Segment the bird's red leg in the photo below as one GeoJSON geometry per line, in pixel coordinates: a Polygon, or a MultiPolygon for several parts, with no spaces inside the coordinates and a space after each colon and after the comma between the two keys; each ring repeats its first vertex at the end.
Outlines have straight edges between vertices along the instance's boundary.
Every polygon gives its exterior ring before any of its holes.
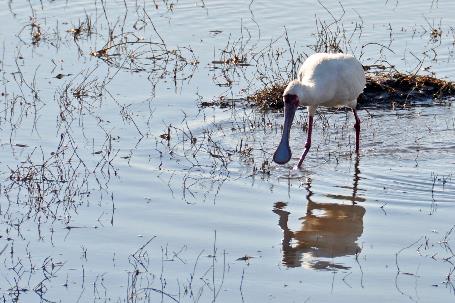
{"type": "Polygon", "coordinates": [[[313,116],[309,115],[308,122],[307,139],[305,145],[305,149],[302,155],[301,156],[299,161],[297,165],[297,168],[300,168],[311,146],[312,124],[313,126],[313,116]]]}
{"type": "Polygon", "coordinates": [[[357,113],[356,109],[352,109],[353,113],[355,117],[356,123],[355,122],[354,126],[356,133],[356,153],[359,153],[360,137],[360,122],[361,122],[357,114],[357,113]]]}

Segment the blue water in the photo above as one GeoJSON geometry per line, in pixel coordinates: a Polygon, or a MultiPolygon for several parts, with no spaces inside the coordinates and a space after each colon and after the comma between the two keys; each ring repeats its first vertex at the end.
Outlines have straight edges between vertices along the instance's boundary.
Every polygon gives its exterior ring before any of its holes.
{"type": "Polygon", "coordinates": [[[278,166],[270,161],[281,134],[282,112],[265,112],[238,103],[234,108],[200,107],[200,102],[237,99],[261,87],[262,77],[281,71],[284,76],[291,60],[286,35],[297,55],[311,54],[322,37],[317,35],[323,24],[344,50],[353,53],[365,64],[393,65],[396,69],[455,80],[453,49],[455,5],[449,1],[383,1],[369,2],[303,1],[288,4],[268,1],[185,1],[171,2],[111,1],[80,1],[65,2],[11,1],[0,4],[1,77],[0,154],[1,191],[0,202],[0,293],[5,302],[49,301],[54,302],[314,302],[362,302],[366,300],[444,302],[453,299],[451,251],[454,208],[455,126],[454,111],[450,101],[432,102],[425,107],[362,110],[361,156],[354,155],[354,120],[350,112],[321,109],[315,119],[313,145],[301,171],[291,170],[305,142],[305,109],[299,110],[290,136],[294,157],[288,165],[278,166]],[[110,27],[114,43],[147,41],[151,44],[125,44],[127,48],[113,49],[106,61],[89,54],[106,46],[110,27]],[[93,34],[82,33],[76,40],[69,31],[85,21],[87,15],[92,22],[93,34]],[[214,63],[231,57],[242,54],[251,66],[238,67],[214,63]],[[171,55],[163,58],[162,39],[171,55]],[[39,39],[35,38],[38,26],[31,26],[31,16],[39,27],[39,39]]]}

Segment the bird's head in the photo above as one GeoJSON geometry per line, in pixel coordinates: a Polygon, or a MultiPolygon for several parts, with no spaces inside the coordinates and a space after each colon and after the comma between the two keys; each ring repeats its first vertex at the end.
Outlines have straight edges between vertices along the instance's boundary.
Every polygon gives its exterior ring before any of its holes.
{"type": "Polygon", "coordinates": [[[300,81],[296,79],[297,80],[294,80],[290,81],[283,93],[283,98],[289,95],[294,95],[298,97],[298,101],[302,101],[302,100],[304,96],[304,87],[300,81]]]}
{"type": "Polygon", "coordinates": [[[292,80],[287,86],[283,93],[283,98],[285,114],[285,124],[287,123],[290,125],[285,125],[285,127],[288,126],[290,130],[293,119],[296,110],[297,110],[298,106],[302,104],[304,100],[304,88],[300,81],[296,80],[292,80]]]}

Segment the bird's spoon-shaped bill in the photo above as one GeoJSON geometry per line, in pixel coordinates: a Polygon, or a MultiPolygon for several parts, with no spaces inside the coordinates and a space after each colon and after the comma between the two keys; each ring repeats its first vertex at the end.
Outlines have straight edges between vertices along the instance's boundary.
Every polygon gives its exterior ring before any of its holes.
{"type": "Polygon", "coordinates": [[[284,116],[285,116],[284,126],[282,136],[280,143],[275,152],[273,158],[274,162],[278,164],[283,164],[287,163],[291,159],[292,153],[289,145],[289,141],[290,131],[295,114],[296,110],[298,106],[298,101],[292,100],[285,100],[284,116]]]}

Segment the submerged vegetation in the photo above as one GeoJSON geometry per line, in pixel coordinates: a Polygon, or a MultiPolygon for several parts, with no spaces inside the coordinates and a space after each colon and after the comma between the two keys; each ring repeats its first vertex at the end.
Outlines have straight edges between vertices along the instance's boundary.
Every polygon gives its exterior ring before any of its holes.
{"type": "MultiPolygon", "coordinates": [[[[387,60],[393,49],[394,34],[401,31],[388,27],[377,29],[390,35],[390,42],[382,44],[364,40],[365,23],[360,15],[347,22],[345,8],[337,2],[336,13],[319,1],[320,15],[315,16],[314,26],[303,42],[293,40],[291,31],[285,27],[277,36],[264,38],[254,12],[255,1],[249,2],[247,19],[234,26],[241,31],[229,32],[222,23],[209,23],[197,34],[190,33],[189,24],[199,19],[191,15],[195,11],[210,20],[213,7],[203,1],[189,1],[193,6],[169,0],[139,1],[90,1],[59,3],[50,0],[22,2],[11,0],[0,4],[6,21],[0,32],[6,40],[0,47],[0,178],[0,298],[4,302],[40,301],[54,303],[69,297],[77,302],[237,302],[258,301],[256,294],[266,296],[262,288],[248,297],[243,294],[258,281],[257,273],[289,275],[279,263],[280,257],[300,266],[327,271],[335,281],[348,285],[355,279],[364,290],[362,265],[367,265],[367,254],[373,249],[363,245],[364,214],[373,209],[387,215],[390,193],[412,191],[418,196],[419,214],[435,215],[438,204],[453,198],[453,179],[452,174],[419,176],[416,184],[393,179],[393,185],[384,181],[374,199],[375,188],[366,186],[372,179],[352,154],[351,122],[342,115],[320,114],[315,125],[315,158],[323,148],[326,157],[304,171],[297,173],[271,163],[274,144],[282,129],[281,123],[282,91],[307,56],[315,52],[350,52],[366,64],[368,84],[358,104],[369,108],[404,107],[441,101],[449,103],[455,93],[455,83],[437,78],[423,62],[437,62],[437,49],[444,39],[453,39],[455,30],[431,24],[410,29],[420,39],[428,42],[423,53],[409,64],[408,72],[398,72],[387,60]],[[307,233],[306,226],[326,221],[325,210],[346,227],[345,241],[352,249],[319,258],[318,252],[332,253],[318,237],[325,234],[336,235],[338,225],[316,229],[318,233],[307,233]],[[312,179],[329,166],[335,169],[344,168],[343,181],[325,184],[324,193],[312,179]],[[242,236],[243,232],[255,229],[259,244],[242,236]],[[356,215],[353,232],[349,232],[351,214],[356,215]],[[267,201],[277,194],[288,202],[267,201]],[[307,262],[308,250],[314,259],[307,262]],[[297,226],[289,221],[298,217],[297,226]],[[298,208],[306,203],[306,212],[298,208]],[[349,208],[358,211],[346,215],[349,208]],[[309,246],[306,240],[315,239],[309,246]]],[[[439,267],[426,281],[453,291],[453,226],[440,233],[432,232],[402,250],[390,252],[397,265],[391,271],[400,294],[400,278],[425,276],[406,265],[405,256],[439,267]]],[[[400,156],[410,158],[412,169],[426,164],[422,150],[429,144],[419,135],[400,156]]],[[[363,137],[366,155],[377,146],[367,140],[387,141],[372,120],[365,117],[364,124],[374,135],[363,137]]],[[[269,292],[282,287],[288,294],[293,282],[298,293],[308,285],[306,280],[291,281],[293,272],[269,292]]],[[[443,131],[452,136],[454,120],[443,120],[443,131]]],[[[301,118],[294,122],[307,127],[301,118]]],[[[273,294],[261,301],[276,299],[273,294]]],[[[425,126],[429,133],[435,129],[425,126]]]]}

